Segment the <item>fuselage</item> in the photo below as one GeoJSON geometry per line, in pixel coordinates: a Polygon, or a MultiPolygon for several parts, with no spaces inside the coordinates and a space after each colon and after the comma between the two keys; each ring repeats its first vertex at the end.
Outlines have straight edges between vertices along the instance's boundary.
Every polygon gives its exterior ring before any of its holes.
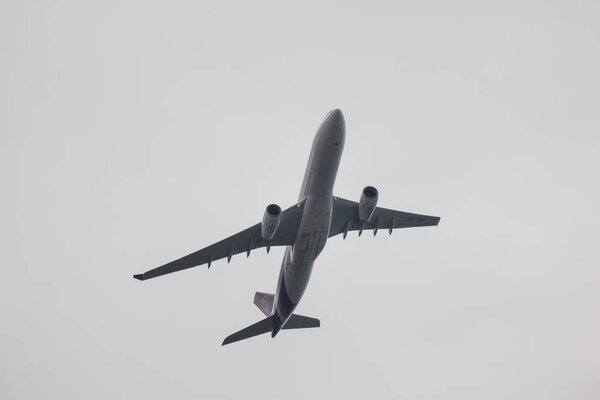
{"type": "Polygon", "coordinates": [[[345,123],[344,118],[340,110],[336,109],[328,114],[320,126],[315,136],[299,198],[299,203],[304,201],[303,214],[294,244],[286,248],[279,276],[274,307],[274,319],[272,336],[276,335],[292,314],[303,295],[309,281],[314,262],[326,244],[331,223],[333,202],[333,188],[345,141],[345,123]]]}

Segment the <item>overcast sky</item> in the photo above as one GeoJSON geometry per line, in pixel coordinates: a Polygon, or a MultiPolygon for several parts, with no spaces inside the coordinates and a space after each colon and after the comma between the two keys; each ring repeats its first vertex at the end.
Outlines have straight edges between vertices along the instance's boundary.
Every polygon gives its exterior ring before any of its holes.
{"type": "Polygon", "coordinates": [[[0,7],[0,399],[317,399],[597,399],[600,394],[600,210],[600,3],[561,1],[376,3],[271,2],[1,1],[0,7]],[[315,265],[311,282],[296,312],[321,319],[322,328],[262,336],[221,348],[220,343],[228,335],[263,318],[252,302],[255,291],[274,292],[284,248],[234,257],[229,265],[224,261],[140,283],[131,277],[220,240],[259,221],[269,202],[285,208],[296,202],[314,133],[327,111],[340,107],[346,117],[346,145],[335,187],[336,195],[357,200],[364,185],[378,187],[381,206],[442,217],[440,226],[405,230],[331,239],[315,265]]]}

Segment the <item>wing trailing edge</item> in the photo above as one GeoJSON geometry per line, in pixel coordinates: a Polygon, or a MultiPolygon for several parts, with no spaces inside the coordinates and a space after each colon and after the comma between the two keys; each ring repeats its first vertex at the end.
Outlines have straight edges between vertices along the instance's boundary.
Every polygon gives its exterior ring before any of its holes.
{"type": "Polygon", "coordinates": [[[375,236],[380,229],[385,229],[391,234],[394,229],[414,227],[435,226],[439,224],[440,217],[410,213],[378,207],[376,207],[369,221],[365,222],[360,221],[358,214],[358,203],[338,197],[334,197],[332,219],[329,237],[332,237],[341,233],[344,239],[349,231],[358,231],[359,237],[364,230],[372,230],[375,236]]]}
{"type": "Polygon", "coordinates": [[[132,277],[141,281],[198,266],[208,264],[209,269],[214,261],[226,258],[229,263],[233,255],[244,253],[248,256],[252,250],[263,247],[269,252],[271,246],[282,246],[291,245],[294,243],[304,208],[304,202],[300,202],[282,212],[281,215],[281,222],[272,239],[268,240],[263,239],[261,233],[261,222],[255,225],[212,245],[141,274],[137,274],[132,277]]]}

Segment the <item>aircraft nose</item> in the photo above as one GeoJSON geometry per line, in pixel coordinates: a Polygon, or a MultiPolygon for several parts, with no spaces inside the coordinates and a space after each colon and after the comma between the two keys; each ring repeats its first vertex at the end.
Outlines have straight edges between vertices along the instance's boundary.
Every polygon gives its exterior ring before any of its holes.
{"type": "Polygon", "coordinates": [[[333,141],[336,145],[343,144],[345,137],[345,120],[343,115],[340,109],[334,109],[327,114],[321,126],[321,137],[326,138],[329,142],[329,140],[333,141]]]}
{"type": "Polygon", "coordinates": [[[344,124],[344,119],[343,114],[340,109],[334,109],[328,113],[324,121],[330,124],[344,124]]]}

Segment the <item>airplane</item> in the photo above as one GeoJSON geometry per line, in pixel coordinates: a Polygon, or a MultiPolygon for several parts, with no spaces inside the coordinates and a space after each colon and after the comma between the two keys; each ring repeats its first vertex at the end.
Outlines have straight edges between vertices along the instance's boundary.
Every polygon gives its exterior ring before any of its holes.
{"type": "Polygon", "coordinates": [[[255,292],[254,303],[266,318],[225,338],[222,345],[228,344],[270,332],[273,338],[282,330],[320,327],[319,319],[293,314],[306,289],[316,259],[324,248],[329,238],[341,234],[345,240],[349,231],[358,231],[359,237],[364,230],[372,230],[375,236],[380,229],[387,229],[390,235],[394,229],[438,225],[440,217],[415,214],[378,207],[378,190],[371,186],[364,187],[358,203],[333,195],[333,189],[345,142],[345,120],[341,111],[337,108],[327,114],[315,135],[298,202],[284,211],[276,204],[266,206],[262,221],[238,233],[212,245],[134,277],[141,281],[205,264],[210,268],[213,261],[226,258],[229,263],[233,255],[244,253],[249,256],[251,251],[258,248],[266,248],[267,254],[272,246],[286,246],[275,294],[255,292]]]}

